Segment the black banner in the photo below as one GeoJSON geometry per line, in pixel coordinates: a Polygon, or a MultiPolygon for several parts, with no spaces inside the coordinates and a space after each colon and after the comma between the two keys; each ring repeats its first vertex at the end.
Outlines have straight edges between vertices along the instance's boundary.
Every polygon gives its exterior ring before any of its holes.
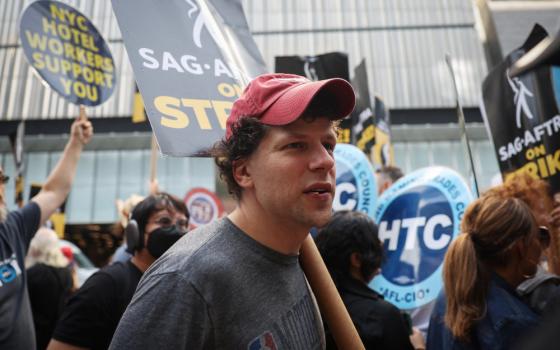
{"type": "Polygon", "coordinates": [[[356,95],[356,106],[351,116],[352,122],[352,129],[353,143],[370,158],[372,148],[375,143],[375,123],[371,105],[367,73],[364,59],[354,70],[354,77],[352,82],[356,95]]]}
{"type": "Polygon", "coordinates": [[[394,154],[391,139],[390,126],[391,128],[390,113],[384,101],[377,95],[374,98],[375,138],[375,144],[373,147],[373,152],[372,157],[374,165],[378,166],[389,165],[394,165],[394,154]]]}
{"type": "Polygon", "coordinates": [[[287,73],[300,75],[314,81],[338,77],[349,81],[348,57],[347,54],[340,52],[332,52],[315,56],[281,56],[275,58],[275,72],[280,73],[287,73]]]}
{"type": "Polygon", "coordinates": [[[511,77],[508,73],[513,63],[542,40],[548,36],[545,30],[536,24],[526,42],[519,48],[510,53],[503,62],[494,68],[485,79],[482,85],[483,104],[482,109],[486,124],[493,141],[501,173],[505,178],[516,172],[528,172],[531,176],[548,180],[554,192],[560,192],[560,117],[555,99],[552,81],[552,72],[550,67],[544,66],[517,77],[511,77]]]}

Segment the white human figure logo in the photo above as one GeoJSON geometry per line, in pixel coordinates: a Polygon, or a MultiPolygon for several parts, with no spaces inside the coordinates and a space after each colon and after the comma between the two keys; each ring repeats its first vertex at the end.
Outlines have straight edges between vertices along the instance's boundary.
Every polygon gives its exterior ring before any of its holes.
{"type": "Polygon", "coordinates": [[[208,24],[202,11],[194,0],[184,0],[190,7],[190,8],[187,14],[190,19],[192,19],[195,12],[199,11],[194,21],[192,36],[193,41],[198,48],[202,48],[202,43],[201,38],[203,29],[206,28],[216,42],[215,36],[213,32],[208,24]]]}
{"type": "Polygon", "coordinates": [[[528,104],[527,97],[533,97],[533,94],[518,77],[510,78],[509,71],[506,71],[506,75],[508,82],[514,93],[514,102],[516,106],[516,124],[518,128],[521,128],[521,114],[524,113],[528,119],[533,119],[533,115],[530,108],[528,104]]]}
{"type": "Polygon", "coordinates": [[[307,78],[313,81],[315,81],[319,80],[316,70],[314,66],[315,62],[317,61],[317,57],[306,57],[305,60],[304,67],[304,71],[307,78]]]}

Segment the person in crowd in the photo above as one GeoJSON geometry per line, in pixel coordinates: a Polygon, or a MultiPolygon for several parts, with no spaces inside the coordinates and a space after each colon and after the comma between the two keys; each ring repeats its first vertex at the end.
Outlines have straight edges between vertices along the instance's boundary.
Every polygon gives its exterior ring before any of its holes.
{"type": "Polygon", "coordinates": [[[378,195],[380,195],[386,190],[395,182],[399,179],[404,176],[403,171],[398,167],[385,165],[375,170],[377,182],[378,190],[378,195]]]}
{"type": "Polygon", "coordinates": [[[428,349],[510,349],[525,334],[538,325],[540,317],[526,304],[516,292],[516,287],[536,274],[542,251],[539,228],[536,218],[526,203],[519,199],[504,195],[503,188],[488,192],[470,204],[464,214],[461,226],[462,232],[451,244],[445,256],[443,268],[444,292],[439,295],[429,324],[427,344],[428,349]]]}
{"type": "Polygon", "coordinates": [[[60,248],[57,233],[48,228],[42,226],[31,241],[25,263],[27,269],[28,289],[35,329],[36,349],[46,349],[58,320],[72,291],[73,281],[68,259],[63,254],[60,248]]]}
{"type": "Polygon", "coordinates": [[[111,349],[156,349],[162,344],[175,349],[260,349],[265,346],[281,349],[316,349],[324,347],[324,333],[319,311],[298,260],[298,253],[311,228],[325,225],[330,218],[335,187],[334,148],[336,144],[336,121],[350,114],[354,107],[355,99],[352,87],[341,78],[313,82],[303,77],[289,74],[264,74],[251,81],[234,105],[227,120],[225,138],[211,151],[229,190],[237,199],[237,207],[226,217],[192,231],[156,262],[140,283],[133,299],[122,318],[111,344],[111,349]]]}
{"type": "MultiPolygon", "coordinates": [[[[130,214],[136,205],[146,197],[134,193],[125,200],[117,199],[116,202],[117,211],[119,219],[113,228],[122,236],[124,236],[124,230],[127,225],[130,218],[130,214]]],[[[124,262],[130,259],[132,256],[128,251],[125,238],[123,240],[122,244],[118,247],[110,258],[110,262],[124,262]]],[[[156,194],[160,192],[157,179],[150,180],[149,194],[156,194]]]]}
{"type": "Polygon", "coordinates": [[[7,208],[5,196],[5,186],[9,178],[0,167],[0,272],[0,336],[0,349],[32,349],[36,348],[33,320],[28,293],[26,272],[24,262],[31,240],[38,229],[56,210],[63,203],[70,191],[80,156],[83,148],[90,140],[93,134],[91,122],[79,119],[72,123],[70,137],[60,159],[44,183],[40,192],[30,200],[28,204],[17,210],[9,212],[7,208]]]}
{"type": "Polygon", "coordinates": [[[560,216],[560,207],[555,203],[551,194],[549,185],[546,181],[534,178],[527,173],[519,173],[507,178],[503,185],[490,190],[504,196],[519,198],[527,204],[536,218],[538,225],[542,227],[540,240],[542,245],[544,262],[540,264],[534,277],[526,280],[517,287],[517,291],[531,307],[535,311],[541,314],[545,311],[547,302],[560,292],[560,277],[556,274],[560,270],[559,241],[558,236],[560,232],[560,222],[554,218],[560,216]]]}
{"type": "Polygon", "coordinates": [[[536,179],[524,171],[508,177],[502,186],[495,187],[489,191],[500,191],[505,195],[521,199],[530,207],[537,220],[539,226],[545,226],[549,229],[551,234],[550,241],[551,249],[544,250],[547,261],[548,269],[558,274],[560,271],[560,257],[558,253],[560,246],[560,201],[555,202],[551,193],[549,183],[541,179],[536,179]]]}
{"type": "MultiPolygon", "coordinates": [[[[368,284],[380,271],[381,264],[383,260],[383,247],[378,237],[378,229],[376,224],[365,214],[361,212],[341,211],[333,214],[329,223],[320,230],[316,238],[317,246],[366,349],[424,349],[423,338],[417,333],[414,340],[420,337],[418,344],[414,347],[411,343],[409,326],[398,309],[384,300],[382,296],[369,288],[368,284]]],[[[327,350],[337,348],[326,327],[327,350]]]]}
{"type": "Polygon", "coordinates": [[[160,193],[155,195],[151,195],[136,205],[126,229],[128,248],[133,257],[125,262],[116,262],[100,270],[91,276],[77,292],[70,298],[56,327],[49,345],[48,350],[79,349],[107,349],[109,345],[114,332],[123,313],[131,299],[142,275],[155,261],[187,231],[189,214],[184,203],[179,199],[166,193],[160,193]]]}

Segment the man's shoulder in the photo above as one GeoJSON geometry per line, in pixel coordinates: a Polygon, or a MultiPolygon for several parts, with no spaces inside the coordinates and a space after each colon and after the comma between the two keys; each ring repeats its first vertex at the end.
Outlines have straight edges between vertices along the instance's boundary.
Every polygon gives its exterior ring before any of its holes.
{"type": "Polygon", "coordinates": [[[19,251],[25,256],[30,240],[37,230],[39,226],[41,212],[39,207],[35,202],[30,202],[23,207],[8,213],[5,221],[0,223],[0,235],[4,238],[0,240],[0,246],[4,246],[5,242],[9,242],[8,247],[9,251],[16,249],[16,252],[19,251]]]}
{"type": "Polygon", "coordinates": [[[11,225],[17,224],[24,221],[31,217],[35,216],[40,217],[40,208],[35,202],[31,201],[21,208],[9,212],[6,218],[5,224],[11,225]]]}

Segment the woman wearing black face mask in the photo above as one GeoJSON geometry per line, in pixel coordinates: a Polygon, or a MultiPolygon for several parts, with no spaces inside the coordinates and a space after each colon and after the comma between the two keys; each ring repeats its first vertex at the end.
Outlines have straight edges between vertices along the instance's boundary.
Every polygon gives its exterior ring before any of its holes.
{"type": "Polygon", "coordinates": [[[188,231],[188,221],[183,213],[175,211],[170,211],[165,209],[155,215],[161,217],[155,221],[159,226],[149,233],[148,234],[146,247],[151,256],[157,259],[164,253],[188,231]],[[172,218],[175,217],[175,223],[172,218]]]}
{"type": "MultiPolygon", "coordinates": [[[[360,212],[342,211],[334,213],[329,223],[320,230],[316,240],[317,246],[359,334],[366,349],[414,349],[408,334],[410,330],[403,316],[397,308],[384,300],[381,296],[366,286],[379,271],[383,258],[383,248],[378,236],[378,230],[375,224],[368,216],[360,212]]],[[[327,349],[337,349],[328,329],[326,330],[327,349]]],[[[415,333],[413,340],[418,343],[418,348],[423,348],[423,340],[419,333],[415,333]]]]}
{"type": "Polygon", "coordinates": [[[174,196],[164,193],[148,196],[136,205],[132,212],[131,219],[125,231],[129,252],[135,255],[127,262],[117,262],[102,269],[90,277],[69,301],[60,320],[57,325],[48,349],[66,349],[78,347],[92,349],[107,349],[120,319],[131,300],[139,280],[148,267],[186,233],[188,225],[189,214],[184,203],[174,196]]]}
{"type": "Polygon", "coordinates": [[[127,243],[129,252],[137,251],[131,260],[139,269],[144,271],[180,238],[188,231],[188,213],[184,203],[172,196],[167,194],[159,194],[154,197],[156,211],[151,214],[146,221],[145,216],[135,215],[144,210],[138,204],[132,212],[132,226],[136,221],[139,235],[131,234],[127,231],[127,243]],[[138,220],[133,219],[138,216],[138,220]],[[141,231],[140,227],[145,227],[141,231]]]}

